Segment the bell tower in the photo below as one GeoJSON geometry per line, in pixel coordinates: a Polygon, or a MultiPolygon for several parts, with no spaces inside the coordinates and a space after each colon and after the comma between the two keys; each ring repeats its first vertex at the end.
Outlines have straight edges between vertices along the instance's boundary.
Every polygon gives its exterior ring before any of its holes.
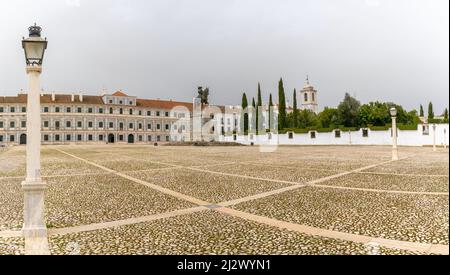
{"type": "Polygon", "coordinates": [[[317,92],[314,88],[310,83],[309,80],[309,76],[307,76],[306,80],[306,84],[300,92],[301,104],[300,108],[303,110],[307,109],[312,111],[317,114],[318,112],[318,103],[317,92]]]}

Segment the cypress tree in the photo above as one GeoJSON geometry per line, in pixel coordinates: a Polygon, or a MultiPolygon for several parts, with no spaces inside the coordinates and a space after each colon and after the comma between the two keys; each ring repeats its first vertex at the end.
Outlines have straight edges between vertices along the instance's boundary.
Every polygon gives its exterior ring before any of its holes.
{"type": "Polygon", "coordinates": [[[251,119],[251,123],[249,127],[249,129],[250,129],[252,133],[256,131],[256,106],[255,99],[253,96],[252,101],[252,107],[253,107],[251,111],[252,111],[251,114],[252,112],[251,119]]]}
{"type": "Polygon", "coordinates": [[[257,103],[256,114],[256,129],[257,133],[259,133],[261,132],[263,127],[262,126],[262,119],[260,122],[259,117],[259,112],[262,112],[262,101],[261,90],[260,83],[258,83],[257,103]]]}
{"type": "Polygon", "coordinates": [[[248,132],[248,113],[246,112],[245,111],[248,106],[248,103],[246,94],[244,91],[242,98],[242,111],[245,112],[243,116],[244,134],[245,136],[248,132]]]}
{"type": "Polygon", "coordinates": [[[272,93],[270,93],[269,100],[269,108],[268,119],[268,123],[269,129],[272,129],[273,119],[272,120],[273,113],[273,109],[272,111],[273,104],[272,93]]]}
{"type": "Polygon", "coordinates": [[[278,90],[279,101],[278,114],[278,126],[279,130],[286,128],[286,103],[285,94],[284,89],[283,82],[282,78],[280,78],[278,90]]]}
{"type": "Polygon", "coordinates": [[[297,107],[297,96],[296,89],[294,89],[293,96],[293,117],[292,126],[293,128],[297,128],[298,127],[299,111],[297,107]]]}
{"type": "Polygon", "coordinates": [[[447,123],[449,122],[448,114],[448,110],[449,109],[445,108],[444,113],[444,122],[447,123]]]}
{"type": "Polygon", "coordinates": [[[420,117],[424,117],[424,110],[422,104],[420,106],[420,110],[419,115],[420,117]]]}
{"type": "Polygon", "coordinates": [[[432,102],[430,102],[428,108],[428,119],[434,119],[434,115],[433,106],[432,102]]]}

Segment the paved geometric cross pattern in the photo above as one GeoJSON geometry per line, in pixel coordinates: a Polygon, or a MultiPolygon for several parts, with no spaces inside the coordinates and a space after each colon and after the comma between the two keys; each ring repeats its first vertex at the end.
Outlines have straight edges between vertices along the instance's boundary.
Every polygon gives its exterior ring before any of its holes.
{"type": "MultiPolygon", "coordinates": [[[[257,147],[192,147],[108,146],[42,146],[42,174],[48,185],[46,196],[46,215],[51,254],[307,254],[372,254],[376,245],[376,254],[448,254],[448,223],[449,165],[448,150],[433,151],[429,148],[400,148],[400,161],[391,162],[390,147],[358,146],[280,147],[273,153],[260,153],[257,147]]],[[[23,147],[15,147],[0,151],[0,254],[24,254],[24,245],[19,231],[22,225],[23,196],[20,185],[25,173],[25,151],[23,147]]]]}

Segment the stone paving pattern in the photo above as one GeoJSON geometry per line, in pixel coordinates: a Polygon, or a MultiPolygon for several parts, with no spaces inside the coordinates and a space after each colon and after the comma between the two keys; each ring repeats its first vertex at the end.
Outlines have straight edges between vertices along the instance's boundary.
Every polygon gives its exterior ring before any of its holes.
{"type": "MultiPolygon", "coordinates": [[[[65,228],[162,214],[195,206],[191,203],[122,177],[83,161],[64,154],[60,150],[135,178],[211,203],[224,202],[279,189],[375,164],[381,165],[321,182],[320,184],[344,189],[299,186],[293,190],[240,203],[231,207],[239,210],[284,221],[359,235],[364,235],[394,240],[449,245],[448,169],[449,165],[448,150],[433,153],[430,148],[400,147],[400,158],[408,157],[397,162],[380,164],[390,160],[390,148],[369,146],[321,146],[301,147],[283,146],[273,153],[260,153],[257,147],[185,147],[115,146],[42,146],[42,175],[48,184],[46,217],[49,228],[65,228]],[[438,194],[405,194],[396,191],[427,192],[441,192],[438,194]],[[386,191],[376,192],[352,190],[346,187],[386,191]]],[[[314,236],[278,228],[209,210],[98,230],[50,236],[53,254],[72,254],[79,244],[81,254],[409,254],[415,252],[381,247],[373,253],[365,244],[331,238],[314,236]]],[[[0,149],[0,254],[24,254],[23,239],[1,237],[2,230],[21,230],[23,196],[20,185],[25,175],[25,147],[0,149]]]]}

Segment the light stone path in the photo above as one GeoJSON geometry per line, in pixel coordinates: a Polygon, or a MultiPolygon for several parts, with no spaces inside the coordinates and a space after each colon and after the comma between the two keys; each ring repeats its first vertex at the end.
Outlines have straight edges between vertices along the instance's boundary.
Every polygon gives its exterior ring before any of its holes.
{"type": "MultiPolygon", "coordinates": [[[[201,207],[197,207],[144,217],[82,226],[71,228],[55,229],[51,234],[58,234],[58,229],[60,234],[65,234],[73,232],[83,232],[83,230],[93,230],[131,224],[149,220],[153,220],[191,213],[207,208],[222,213],[279,228],[310,235],[356,242],[365,244],[374,242],[384,247],[425,253],[442,254],[449,255],[449,245],[441,245],[411,242],[385,239],[330,230],[286,222],[225,207],[237,203],[258,198],[261,198],[299,188],[306,186],[313,186],[318,183],[375,167],[392,162],[393,161],[386,161],[364,167],[311,181],[307,184],[298,184],[272,191],[227,202],[222,203],[216,206],[193,197],[137,179],[111,169],[102,166],[58,149],[55,150],[72,157],[135,182],[139,183],[164,193],[193,203],[201,207]]],[[[190,168],[204,172],[208,171],[195,168],[190,168]]],[[[170,164],[171,166],[178,167],[179,165],[170,164]]],[[[410,157],[406,157],[401,159],[402,160],[410,157]]],[[[184,168],[189,169],[189,167],[184,168]]]]}
{"type": "Polygon", "coordinates": [[[441,174],[443,175],[435,174],[410,174],[394,173],[376,172],[370,172],[362,171],[360,172],[356,172],[359,174],[380,175],[395,176],[418,177],[416,176],[425,177],[449,177],[449,175],[441,174]]]}
{"type": "Polygon", "coordinates": [[[378,189],[362,188],[352,187],[348,187],[329,185],[314,184],[313,187],[321,188],[336,189],[348,190],[363,191],[367,192],[384,193],[404,194],[425,195],[447,196],[449,196],[449,192],[434,192],[414,191],[410,191],[392,190],[378,189]]]}
{"type": "Polygon", "coordinates": [[[62,228],[54,229],[49,229],[49,235],[63,235],[67,234],[85,232],[98,230],[116,227],[146,222],[183,215],[185,215],[201,211],[207,210],[208,208],[200,206],[190,208],[173,211],[165,213],[146,216],[114,221],[84,225],[79,226],[62,228]]]}

